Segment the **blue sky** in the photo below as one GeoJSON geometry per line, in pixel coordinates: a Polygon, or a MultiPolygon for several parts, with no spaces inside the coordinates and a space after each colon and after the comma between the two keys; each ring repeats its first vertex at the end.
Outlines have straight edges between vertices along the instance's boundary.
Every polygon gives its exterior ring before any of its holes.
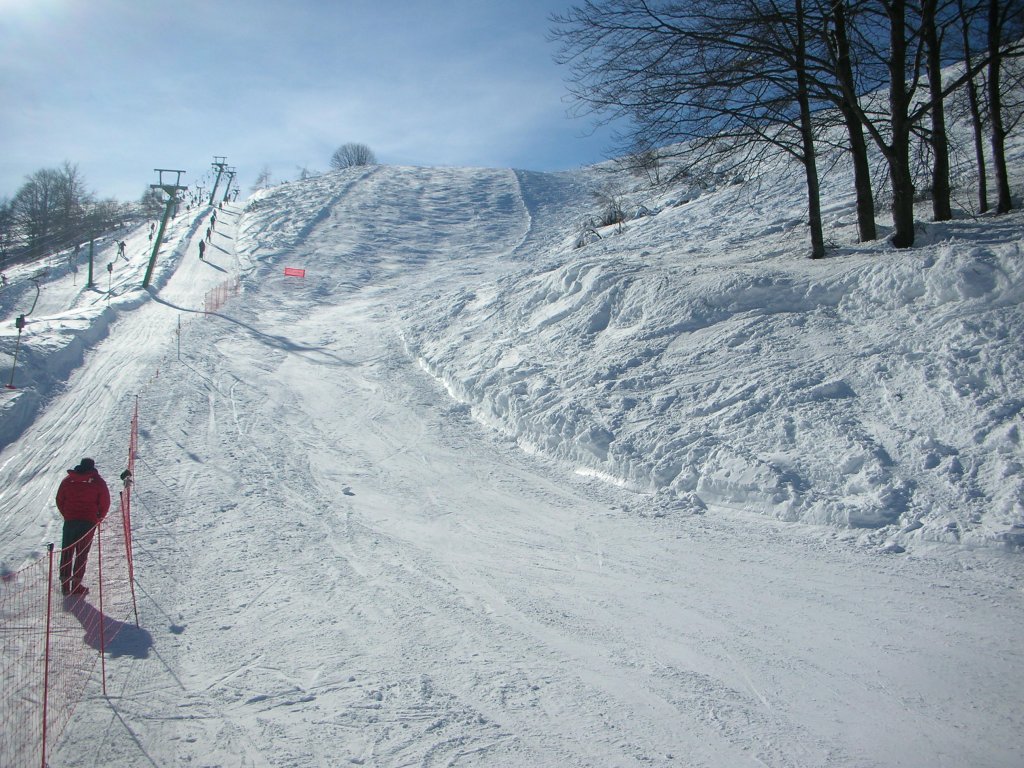
{"type": "Polygon", "coordinates": [[[228,158],[245,193],[265,165],[276,181],[296,178],[301,167],[326,171],[332,151],[345,142],[366,143],[385,164],[462,165],[560,170],[605,160],[613,142],[607,129],[594,133],[588,120],[567,118],[565,70],[552,62],[555,46],[547,40],[550,13],[564,12],[574,0],[13,0],[0,0],[0,91],[4,114],[0,124],[0,197],[13,196],[29,173],[69,161],[78,165],[89,187],[102,198],[136,199],[156,178],[153,168],[185,169],[184,183],[196,183],[206,176],[215,155],[228,158]]]}

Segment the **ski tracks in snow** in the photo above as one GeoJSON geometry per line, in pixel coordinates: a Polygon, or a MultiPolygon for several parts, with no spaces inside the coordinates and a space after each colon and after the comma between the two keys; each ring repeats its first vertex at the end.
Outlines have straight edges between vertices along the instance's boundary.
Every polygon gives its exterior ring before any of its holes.
{"type": "MultiPolygon", "coordinates": [[[[448,169],[398,171],[361,176],[303,231],[302,206],[314,209],[318,192],[294,191],[296,221],[248,229],[266,251],[304,259],[305,281],[286,281],[272,257],[254,263],[241,298],[183,331],[184,356],[144,396],[142,442],[145,470],[138,489],[137,558],[144,622],[155,637],[152,658],[108,661],[111,674],[123,681],[113,707],[83,706],[58,756],[62,764],[186,765],[647,766],[870,768],[890,764],[921,765],[921,753],[950,755],[950,764],[971,764],[971,745],[955,732],[963,720],[991,745],[1009,723],[998,702],[1015,700],[1012,679],[999,699],[985,696],[997,682],[977,680],[970,655],[993,661],[1014,650],[986,633],[1015,587],[992,580],[988,608],[977,609],[978,574],[962,582],[925,557],[897,562],[807,530],[721,509],[705,516],[651,519],[629,514],[631,496],[530,455],[482,426],[417,365],[404,346],[400,307],[457,290],[468,275],[493,273],[508,244],[545,235],[538,206],[514,202],[522,184],[505,173],[448,169]],[[943,612],[904,610],[908,599],[932,600],[934,582],[944,580],[943,612]],[[952,686],[985,710],[973,715],[943,692],[952,686]],[[499,214],[484,224],[470,214],[490,200],[499,214]],[[951,646],[921,648],[918,640],[947,634],[951,646]],[[465,205],[452,205],[452,190],[462,190],[465,205]]],[[[284,216],[268,206],[248,215],[284,216]]]]}

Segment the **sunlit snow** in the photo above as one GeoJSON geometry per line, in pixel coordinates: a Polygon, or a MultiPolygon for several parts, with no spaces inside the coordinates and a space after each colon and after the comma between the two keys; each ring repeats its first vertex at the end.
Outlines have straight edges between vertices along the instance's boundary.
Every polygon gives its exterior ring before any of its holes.
{"type": "Polygon", "coordinates": [[[89,454],[109,478],[121,471],[135,398],[142,418],[134,521],[140,614],[153,646],[107,661],[109,700],[93,685],[63,737],[53,765],[394,766],[1012,766],[1020,760],[1024,571],[1015,548],[1024,538],[1022,215],[920,224],[918,248],[898,252],[883,242],[857,245],[852,200],[837,181],[825,201],[829,259],[807,260],[803,187],[788,174],[651,189],[636,178],[601,167],[553,175],[505,170],[380,166],[339,172],[258,192],[223,209],[205,263],[197,257],[210,209],[185,211],[173,221],[150,291],[140,287],[149,255],[148,222],[126,233],[128,260],[118,260],[113,240],[98,243],[93,289],[66,261],[7,270],[0,348],[14,386],[0,397],[0,562],[13,570],[60,537],[53,495],[64,470],[89,454]],[[599,212],[591,191],[611,182],[647,214],[575,248],[585,221],[599,212]],[[16,316],[29,311],[35,279],[41,289],[11,372],[16,316]],[[207,293],[227,285],[231,296],[213,312],[203,313],[207,293]]]}

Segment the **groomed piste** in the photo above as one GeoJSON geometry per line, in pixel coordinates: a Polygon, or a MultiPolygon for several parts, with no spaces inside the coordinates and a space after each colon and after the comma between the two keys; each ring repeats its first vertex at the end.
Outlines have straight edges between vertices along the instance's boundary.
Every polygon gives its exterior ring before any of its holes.
{"type": "Polygon", "coordinates": [[[829,258],[807,260],[802,191],[783,166],[755,179],[715,179],[653,189],[609,166],[548,174],[498,169],[373,166],[273,187],[224,208],[202,262],[196,249],[210,211],[182,213],[171,225],[151,289],[141,290],[148,222],[127,235],[127,261],[101,243],[95,287],[61,258],[44,273],[12,270],[1,298],[0,360],[13,361],[15,322],[40,287],[0,409],[0,560],[9,573],[40,556],[60,532],[52,497],[63,471],[83,454],[116,478],[133,407],[140,413],[133,519],[140,621],[152,643],[145,651],[106,659],[108,697],[92,682],[52,757],[52,765],[839,766],[1010,766],[1021,752],[1022,516],[1022,215],[921,222],[917,247],[899,252],[883,241],[857,245],[852,201],[842,178],[825,192],[829,258]],[[595,189],[614,183],[634,216],[621,227],[592,227],[595,189]]]}

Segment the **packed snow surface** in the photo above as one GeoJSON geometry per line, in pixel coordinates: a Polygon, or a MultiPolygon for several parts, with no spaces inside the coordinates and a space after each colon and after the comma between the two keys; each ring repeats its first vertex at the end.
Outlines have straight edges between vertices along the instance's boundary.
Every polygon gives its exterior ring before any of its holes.
{"type": "Polygon", "coordinates": [[[109,699],[94,684],[52,757],[54,766],[841,766],[1017,766],[1022,752],[1024,572],[1016,548],[1024,538],[1022,215],[921,225],[916,249],[854,243],[852,201],[836,191],[826,204],[826,225],[837,247],[822,261],[806,260],[802,189],[786,179],[653,189],[603,168],[549,175],[505,170],[371,167],[267,189],[222,210],[205,263],[197,258],[211,209],[185,211],[172,222],[150,289],[139,288],[149,258],[148,223],[126,234],[128,259],[117,259],[113,241],[97,244],[95,286],[86,287],[83,263],[8,270],[0,348],[11,365],[17,339],[13,318],[31,309],[0,409],[0,560],[14,570],[60,536],[52,496],[65,469],[89,454],[110,479],[120,472],[135,400],[142,414],[134,519],[142,642],[107,661],[109,699]],[[641,215],[619,228],[587,224],[600,211],[591,192],[611,182],[641,215]]]}

